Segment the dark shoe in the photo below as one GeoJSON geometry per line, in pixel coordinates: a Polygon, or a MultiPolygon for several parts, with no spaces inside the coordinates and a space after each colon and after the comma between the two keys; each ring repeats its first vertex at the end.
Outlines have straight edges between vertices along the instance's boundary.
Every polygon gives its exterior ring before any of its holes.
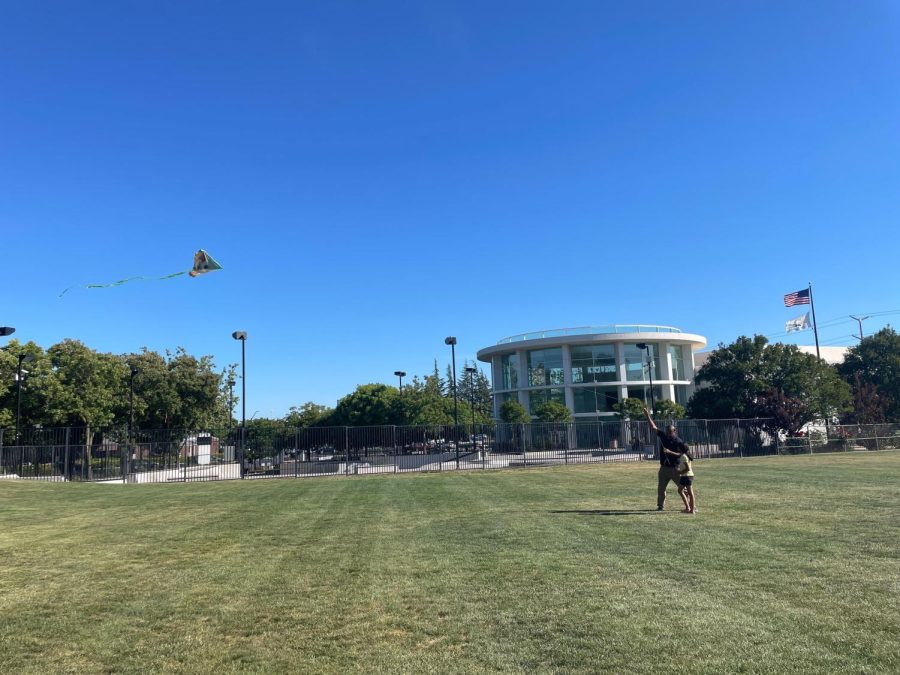
{"type": "Polygon", "coordinates": [[[657,506],[657,511],[663,511],[664,509],[664,507],[662,506],[657,506]]]}

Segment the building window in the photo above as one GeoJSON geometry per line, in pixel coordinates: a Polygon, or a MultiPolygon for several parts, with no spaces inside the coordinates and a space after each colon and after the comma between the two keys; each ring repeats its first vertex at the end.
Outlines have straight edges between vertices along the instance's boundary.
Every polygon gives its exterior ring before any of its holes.
{"type": "Polygon", "coordinates": [[[528,351],[528,374],[529,386],[559,385],[564,383],[564,374],[562,362],[562,349],[560,347],[528,351]]]}
{"type": "Polygon", "coordinates": [[[541,389],[528,391],[530,400],[529,409],[530,414],[535,415],[538,407],[544,403],[550,401],[556,401],[565,406],[565,396],[564,389],[552,389],[541,389]]]}
{"type": "Polygon", "coordinates": [[[572,374],[572,383],[578,383],[618,381],[615,346],[611,344],[604,345],[576,346],[571,348],[572,374]]]}
{"type": "Polygon", "coordinates": [[[690,385],[674,385],[675,395],[675,402],[684,407],[686,407],[690,397],[689,395],[690,385]]]}
{"type": "Polygon", "coordinates": [[[684,381],[689,380],[685,373],[685,366],[683,349],[681,345],[669,345],[668,349],[670,355],[672,366],[672,379],[678,381],[684,381]]]}
{"type": "MultiPolygon", "coordinates": [[[[632,386],[627,388],[627,397],[642,400],[648,408],[651,406],[650,387],[649,386],[637,387],[632,386]]],[[[663,399],[662,387],[654,385],[653,390],[653,400],[658,401],[663,399]]]]}
{"type": "Polygon", "coordinates": [[[517,353],[503,355],[501,358],[502,384],[504,389],[514,389],[518,387],[518,375],[519,359],[517,353]]]}
{"type": "MultiPolygon", "coordinates": [[[[649,379],[647,365],[646,351],[638,348],[636,344],[625,343],[624,346],[624,358],[626,369],[626,376],[628,381],[646,381],[649,379]]],[[[662,380],[658,350],[658,345],[654,344],[648,344],[653,365],[653,380],[662,380]]]]}
{"type": "Polygon", "coordinates": [[[620,388],[617,386],[606,386],[604,387],[581,387],[573,388],[574,410],[575,413],[594,413],[598,411],[601,413],[609,413],[614,412],[614,407],[619,401],[619,392],[620,388]]]}

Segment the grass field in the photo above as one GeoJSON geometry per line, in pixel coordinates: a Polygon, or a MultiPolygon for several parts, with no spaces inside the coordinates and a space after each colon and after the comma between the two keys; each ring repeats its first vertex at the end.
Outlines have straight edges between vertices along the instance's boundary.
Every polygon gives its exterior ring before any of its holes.
{"type": "Polygon", "coordinates": [[[141,486],[7,482],[0,483],[0,669],[4,672],[499,672],[884,673],[900,671],[900,452],[696,462],[699,515],[683,515],[670,494],[669,511],[655,512],[655,465],[649,462],[523,470],[342,479],[249,481],[141,486]]]}

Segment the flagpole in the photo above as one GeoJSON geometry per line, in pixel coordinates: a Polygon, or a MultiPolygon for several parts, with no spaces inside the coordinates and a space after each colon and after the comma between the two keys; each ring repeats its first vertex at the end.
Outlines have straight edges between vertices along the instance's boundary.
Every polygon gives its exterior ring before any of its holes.
{"type": "Polygon", "coordinates": [[[815,338],[817,358],[821,359],[820,353],[815,311],[813,299],[812,286],[810,281],[808,286],[810,299],[811,311],[812,309],[813,326],[815,338]]]}

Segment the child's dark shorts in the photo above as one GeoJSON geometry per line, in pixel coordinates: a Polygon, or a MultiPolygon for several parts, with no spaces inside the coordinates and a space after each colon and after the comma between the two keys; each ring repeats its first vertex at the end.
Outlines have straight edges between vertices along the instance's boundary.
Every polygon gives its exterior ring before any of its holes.
{"type": "Polygon", "coordinates": [[[683,487],[691,487],[694,479],[694,477],[690,476],[682,476],[679,480],[679,485],[683,487]]]}

